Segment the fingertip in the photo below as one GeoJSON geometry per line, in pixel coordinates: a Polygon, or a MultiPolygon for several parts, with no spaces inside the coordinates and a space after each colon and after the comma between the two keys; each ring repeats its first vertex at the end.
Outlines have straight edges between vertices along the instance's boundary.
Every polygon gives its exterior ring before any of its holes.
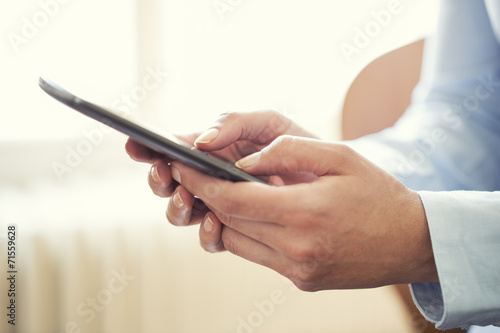
{"type": "Polygon", "coordinates": [[[210,218],[210,214],[207,214],[203,222],[203,228],[205,232],[209,233],[213,231],[214,227],[214,223],[211,217],[210,218]]]}
{"type": "Polygon", "coordinates": [[[212,127],[214,128],[210,128],[204,132],[196,139],[194,143],[195,147],[200,147],[198,146],[203,145],[210,144],[216,140],[220,133],[220,131],[218,128],[212,127]]]}
{"type": "Polygon", "coordinates": [[[177,190],[172,197],[173,204],[179,209],[183,209],[185,206],[185,202],[183,198],[182,199],[181,191],[179,190],[177,190]]]}
{"type": "Polygon", "coordinates": [[[221,234],[222,225],[220,221],[217,217],[213,212],[208,212],[205,216],[200,227],[200,243],[203,248],[208,252],[213,253],[220,252],[225,250],[222,243],[221,234]]]}
{"type": "Polygon", "coordinates": [[[167,164],[161,160],[156,161],[158,162],[153,163],[150,170],[150,175],[154,182],[163,186],[168,186],[172,183],[172,179],[170,170],[168,164],[167,164]]]}
{"type": "Polygon", "coordinates": [[[128,139],[125,144],[125,150],[128,155],[133,159],[135,158],[136,147],[135,147],[137,144],[129,138],[128,139]]]}
{"type": "Polygon", "coordinates": [[[241,169],[248,169],[254,166],[258,163],[261,158],[262,154],[261,152],[256,152],[241,159],[235,163],[235,166],[241,169]]]}
{"type": "Polygon", "coordinates": [[[186,226],[190,224],[191,220],[191,212],[194,200],[194,197],[181,186],[178,186],[170,198],[166,214],[168,221],[172,224],[176,226],[186,226]]]}
{"type": "Polygon", "coordinates": [[[205,215],[202,223],[203,231],[208,234],[212,234],[214,233],[220,236],[220,230],[222,226],[222,223],[213,211],[208,211],[205,215]]]}
{"type": "Polygon", "coordinates": [[[130,138],[128,138],[125,144],[125,149],[127,153],[127,154],[131,155],[130,151],[129,146],[132,145],[132,142],[130,138]]]}
{"type": "Polygon", "coordinates": [[[129,138],[126,143],[125,145],[125,149],[128,155],[134,160],[140,162],[149,162],[153,160],[154,156],[153,152],[149,149],[138,143],[129,138]]]}

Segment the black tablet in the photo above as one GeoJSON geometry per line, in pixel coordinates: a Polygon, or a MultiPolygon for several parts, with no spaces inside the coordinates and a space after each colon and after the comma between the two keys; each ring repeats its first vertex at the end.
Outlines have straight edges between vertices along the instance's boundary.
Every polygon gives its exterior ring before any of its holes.
{"type": "Polygon", "coordinates": [[[233,181],[254,181],[264,183],[263,181],[253,176],[246,173],[232,165],[221,161],[198,150],[194,150],[190,147],[183,145],[172,136],[167,137],[134,119],[131,115],[123,112],[116,112],[99,106],[84,100],[72,94],[66,90],[46,79],[40,78],[39,85],[45,92],[57,100],[87,116],[92,118],[127,135],[143,145],[172,159],[177,160],[200,171],[217,178],[233,181]]]}

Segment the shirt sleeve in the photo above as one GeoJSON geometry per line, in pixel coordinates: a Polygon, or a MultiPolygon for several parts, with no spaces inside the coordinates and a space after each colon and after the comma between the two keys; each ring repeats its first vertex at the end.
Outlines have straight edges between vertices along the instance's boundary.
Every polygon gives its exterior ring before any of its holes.
{"type": "Polygon", "coordinates": [[[500,325],[500,191],[500,89],[500,48],[498,40],[500,25],[500,6],[498,2],[473,0],[443,0],[436,34],[426,41],[421,79],[413,94],[411,106],[393,128],[346,143],[399,179],[407,186],[419,192],[426,212],[440,283],[417,283],[410,286],[416,303],[423,315],[443,329],[472,325],[500,325]]]}
{"type": "Polygon", "coordinates": [[[439,328],[446,329],[458,326],[477,325],[481,326],[492,325],[500,326],[500,192],[476,192],[472,191],[432,192],[420,191],[420,195],[424,205],[429,225],[434,255],[440,283],[420,283],[411,285],[412,293],[421,312],[430,320],[436,322],[439,328]]]}

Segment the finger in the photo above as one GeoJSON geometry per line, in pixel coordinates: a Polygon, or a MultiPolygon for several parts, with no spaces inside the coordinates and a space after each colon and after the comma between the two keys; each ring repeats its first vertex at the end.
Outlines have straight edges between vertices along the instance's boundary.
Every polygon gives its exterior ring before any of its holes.
{"type": "Polygon", "coordinates": [[[126,151],[131,158],[136,161],[141,162],[152,163],[156,160],[162,157],[162,155],[136,142],[129,138],[126,143],[125,146],[126,151]]]}
{"type": "Polygon", "coordinates": [[[287,131],[292,126],[293,122],[276,111],[260,111],[248,113],[239,113],[235,112],[222,114],[213,126],[199,136],[195,142],[195,146],[201,150],[210,151],[222,149],[237,141],[248,140],[258,144],[266,144],[287,131]]]}
{"type": "Polygon", "coordinates": [[[208,209],[210,209],[218,220],[224,225],[258,241],[278,250],[280,246],[281,242],[276,240],[280,240],[284,230],[284,226],[268,221],[259,221],[252,219],[225,214],[207,204],[208,209]]]}
{"type": "Polygon", "coordinates": [[[291,264],[290,260],[280,254],[280,253],[264,244],[257,241],[228,227],[222,228],[222,241],[225,249],[232,253],[245,259],[272,269],[283,275],[287,275],[291,264]]]}
{"type": "Polygon", "coordinates": [[[182,186],[178,186],[170,198],[167,208],[166,216],[170,223],[177,226],[183,226],[199,224],[208,211],[208,209],[200,200],[196,198],[182,186]]]}
{"type": "Polygon", "coordinates": [[[276,187],[256,182],[233,182],[221,180],[204,174],[177,162],[171,163],[171,170],[173,178],[180,183],[191,193],[198,197],[210,207],[228,216],[246,218],[244,219],[278,223],[282,220],[286,220],[292,217],[298,209],[297,203],[303,201],[303,192],[298,186],[295,190],[294,186],[276,187]]]}
{"type": "MultiPolygon", "coordinates": [[[[154,151],[135,141],[129,137],[125,145],[125,149],[129,156],[134,160],[140,162],[152,163],[158,159],[162,158],[168,161],[172,160],[164,155],[154,151]]],[[[199,136],[199,132],[194,134],[182,135],[174,135],[175,139],[174,141],[187,146],[191,148],[194,144],[194,140],[199,136]]]]}
{"type": "Polygon", "coordinates": [[[161,159],[156,160],[152,161],[153,164],[149,172],[148,177],[148,181],[149,185],[154,193],[160,197],[169,197],[175,189],[178,184],[172,179],[171,175],[170,168],[167,162],[161,159]]]}
{"type": "Polygon", "coordinates": [[[318,177],[330,174],[338,175],[351,173],[358,163],[352,163],[352,161],[357,155],[348,146],[341,144],[336,144],[319,140],[290,136],[281,136],[259,152],[250,155],[236,162],[236,166],[249,173],[256,175],[283,174],[288,172],[301,173],[311,173],[318,177]]]}
{"type": "Polygon", "coordinates": [[[205,218],[200,229],[200,245],[209,252],[218,252],[225,250],[224,243],[221,244],[221,228],[229,228],[239,233],[280,253],[283,258],[287,258],[293,261],[297,249],[303,248],[302,239],[291,242],[297,232],[287,233],[288,229],[283,226],[271,223],[253,221],[235,218],[228,221],[227,217],[217,212],[209,212],[205,218]]]}
{"type": "Polygon", "coordinates": [[[217,217],[213,212],[206,213],[206,215],[200,227],[199,234],[200,240],[200,244],[206,251],[214,253],[217,252],[225,251],[224,245],[222,241],[222,231],[223,225],[217,217]]]}

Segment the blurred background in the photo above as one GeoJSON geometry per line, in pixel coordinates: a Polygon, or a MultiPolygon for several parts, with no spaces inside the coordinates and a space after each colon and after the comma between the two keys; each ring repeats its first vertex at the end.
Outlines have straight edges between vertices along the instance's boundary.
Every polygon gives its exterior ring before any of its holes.
{"type": "Polygon", "coordinates": [[[326,140],[339,140],[341,111],[346,93],[354,79],[367,64],[385,53],[430,35],[437,17],[437,1],[385,0],[316,1],[286,0],[140,0],[20,0],[16,2],[1,0],[0,85],[0,259],[0,332],[406,332],[422,332],[427,325],[416,313],[408,312],[392,288],[304,293],[274,272],[226,253],[209,255],[198,246],[197,228],[174,228],[165,219],[166,200],[153,196],[146,182],[148,166],[131,162],[123,148],[126,138],[105,128],[51,99],[37,87],[38,76],[43,75],[71,91],[107,107],[130,111],[161,128],[176,133],[199,131],[209,127],[221,112],[275,108],[326,140]],[[10,303],[7,258],[7,226],[16,226],[16,326],[8,324],[7,307],[10,303]]]}

